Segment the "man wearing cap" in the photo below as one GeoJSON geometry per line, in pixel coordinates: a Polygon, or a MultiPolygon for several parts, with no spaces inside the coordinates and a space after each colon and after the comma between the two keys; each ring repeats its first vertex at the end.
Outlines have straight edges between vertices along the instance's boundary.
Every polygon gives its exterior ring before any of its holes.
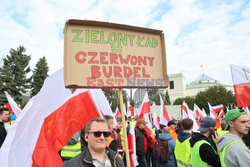
{"type": "Polygon", "coordinates": [[[147,122],[142,119],[138,120],[138,121],[137,125],[135,129],[136,141],[136,152],[137,158],[139,165],[139,167],[148,167],[148,166],[145,155],[147,151],[147,138],[146,131],[144,129],[147,123],[147,122]]]}
{"type": "Polygon", "coordinates": [[[218,148],[218,144],[219,134],[215,131],[216,123],[215,119],[214,119],[210,117],[205,117],[201,120],[200,124],[200,128],[197,130],[201,132],[199,133],[193,133],[191,139],[190,138],[191,149],[191,153],[190,162],[192,166],[203,167],[209,166],[220,167],[221,165],[219,156],[217,153],[219,152],[218,148]],[[212,144],[209,139],[212,136],[213,141],[216,146],[216,150],[213,148],[212,144]]]}
{"type": "Polygon", "coordinates": [[[247,115],[243,112],[239,112],[239,110],[238,109],[235,109],[228,111],[225,116],[226,124],[226,130],[230,130],[228,131],[230,132],[222,136],[219,140],[219,149],[221,153],[221,162],[222,166],[233,167],[245,167],[250,165],[250,150],[247,148],[242,139],[244,135],[248,134],[249,127],[248,120],[249,120],[247,115]]]}
{"type": "Polygon", "coordinates": [[[176,140],[178,135],[177,135],[176,131],[177,123],[176,122],[172,120],[173,121],[170,121],[168,122],[168,126],[170,130],[170,135],[174,141],[175,140],[176,140]]]}

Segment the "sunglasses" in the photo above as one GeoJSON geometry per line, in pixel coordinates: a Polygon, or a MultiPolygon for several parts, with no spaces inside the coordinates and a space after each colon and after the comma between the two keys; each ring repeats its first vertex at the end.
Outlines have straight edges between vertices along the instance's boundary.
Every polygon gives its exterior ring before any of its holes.
{"type": "Polygon", "coordinates": [[[111,133],[112,132],[106,132],[96,131],[94,132],[88,132],[88,134],[91,133],[93,133],[95,137],[100,137],[102,133],[104,137],[109,137],[111,133]]]}

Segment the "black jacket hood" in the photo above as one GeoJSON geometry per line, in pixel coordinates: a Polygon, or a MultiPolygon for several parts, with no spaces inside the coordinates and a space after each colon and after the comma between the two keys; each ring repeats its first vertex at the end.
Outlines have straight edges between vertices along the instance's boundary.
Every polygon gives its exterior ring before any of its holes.
{"type": "Polygon", "coordinates": [[[208,138],[200,133],[194,132],[193,131],[192,136],[190,140],[191,147],[193,147],[195,143],[201,140],[205,140],[209,142],[208,138]]]}

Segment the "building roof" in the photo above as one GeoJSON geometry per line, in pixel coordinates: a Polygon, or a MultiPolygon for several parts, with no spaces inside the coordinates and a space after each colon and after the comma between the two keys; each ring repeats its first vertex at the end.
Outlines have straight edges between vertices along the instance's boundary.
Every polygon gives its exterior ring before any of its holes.
{"type": "Polygon", "coordinates": [[[212,78],[208,76],[203,73],[201,76],[200,76],[195,80],[188,85],[194,84],[209,83],[219,83],[219,81],[212,78]]]}
{"type": "Polygon", "coordinates": [[[197,84],[192,84],[186,85],[186,89],[202,88],[205,88],[215,86],[222,86],[227,87],[231,85],[227,85],[218,83],[195,83],[197,84]]]}

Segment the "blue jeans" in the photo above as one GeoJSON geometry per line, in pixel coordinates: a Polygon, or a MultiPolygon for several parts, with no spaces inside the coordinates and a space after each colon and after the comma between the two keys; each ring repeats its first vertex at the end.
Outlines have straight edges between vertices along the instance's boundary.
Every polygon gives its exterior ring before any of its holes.
{"type": "Polygon", "coordinates": [[[137,158],[139,165],[136,167],[148,167],[147,161],[146,160],[145,155],[138,157],[138,160],[137,158]]]}

